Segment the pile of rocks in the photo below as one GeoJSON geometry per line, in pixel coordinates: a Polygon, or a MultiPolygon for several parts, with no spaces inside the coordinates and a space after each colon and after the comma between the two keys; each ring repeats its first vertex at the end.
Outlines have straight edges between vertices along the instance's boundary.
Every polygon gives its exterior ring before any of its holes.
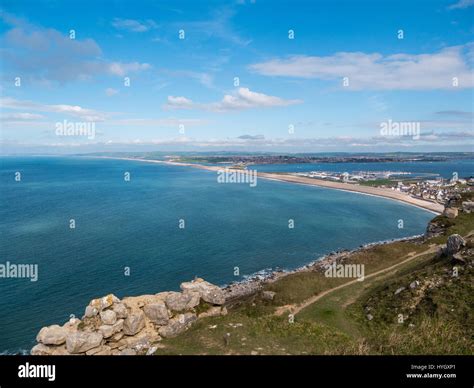
{"type": "Polygon", "coordinates": [[[112,294],[101,298],[92,300],[86,308],[82,319],[72,318],[62,326],[54,325],[42,328],[38,334],[36,339],[38,343],[31,351],[31,355],[120,355],[151,354],[156,351],[157,345],[162,338],[174,337],[185,331],[199,318],[223,315],[227,314],[225,304],[225,294],[219,287],[198,278],[190,282],[181,283],[181,292],[163,292],[153,295],[145,295],[133,297],[126,297],[121,300],[112,294]]]}

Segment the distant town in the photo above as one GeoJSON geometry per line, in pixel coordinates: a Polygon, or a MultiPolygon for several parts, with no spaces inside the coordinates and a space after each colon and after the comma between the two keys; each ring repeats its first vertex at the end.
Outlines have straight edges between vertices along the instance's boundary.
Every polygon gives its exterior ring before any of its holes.
{"type": "Polygon", "coordinates": [[[352,184],[386,188],[406,193],[416,198],[433,201],[444,204],[456,194],[473,191],[474,178],[470,177],[466,179],[460,178],[455,175],[450,179],[439,177],[435,179],[423,179],[403,178],[403,176],[410,175],[410,172],[372,171],[368,172],[342,173],[337,173],[321,171],[313,171],[301,173],[293,173],[293,175],[352,184]]]}

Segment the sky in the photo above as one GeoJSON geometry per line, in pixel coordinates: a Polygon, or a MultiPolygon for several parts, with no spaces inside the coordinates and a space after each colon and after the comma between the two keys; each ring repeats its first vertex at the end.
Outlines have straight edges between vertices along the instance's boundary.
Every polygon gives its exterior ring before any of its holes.
{"type": "Polygon", "coordinates": [[[281,0],[194,1],[32,0],[3,0],[0,10],[0,105],[1,115],[0,152],[4,154],[40,152],[76,153],[100,151],[202,151],[309,152],[474,151],[473,110],[474,0],[285,1],[281,0]]]}

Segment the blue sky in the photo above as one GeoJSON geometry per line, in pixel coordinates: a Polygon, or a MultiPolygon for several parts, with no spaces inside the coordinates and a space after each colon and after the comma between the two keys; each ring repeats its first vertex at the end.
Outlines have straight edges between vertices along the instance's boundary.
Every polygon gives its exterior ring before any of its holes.
{"type": "Polygon", "coordinates": [[[362,1],[143,1],[37,1],[5,0],[2,5],[0,21],[1,60],[1,136],[2,152],[42,151],[75,152],[152,149],[174,151],[190,150],[213,151],[229,150],[295,152],[473,151],[473,124],[474,0],[362,1]],[[419,124],[420,137],[381,134],[381,124],[388,122],[419,124]],[[94,124],[94,136],[76,132],[58,136],[57,125],[66,121],[77,128],[85,123],[94,124]]]}

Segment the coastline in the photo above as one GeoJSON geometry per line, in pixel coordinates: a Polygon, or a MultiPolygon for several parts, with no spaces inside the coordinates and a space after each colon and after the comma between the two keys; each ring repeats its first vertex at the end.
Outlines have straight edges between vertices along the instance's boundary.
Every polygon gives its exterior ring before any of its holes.
{"type": "MultiPolygon", "coordinates": [[[[364,244],[354,249],[342,249],[326,254],[315,259],[306,264],[293,269],[263,269],[252,274],[241,280],[220,286],[226,295],[226,303],[232,303],[259,292],[266,285],[275,282],[289,275],[304,272],[317,271],[334,262],[338,263],[353,254],[381,245],[402,241],[416,241],[423,237],[423,234],[405,237],[372,242],[364,244]]],[[[400,202],[423,209],[437,215],[441,214],[444,208],[442,205],[437,204],[440,208],[435,210],[426,207],[426,204],[430,205],[434,203],[422,200],[418,200],[402,193],[385,190],[381,193],[366,192],[365,190],[357,190],[358,188],[367,189],[375,189],[370,187],[357,186],[353,189],[344,187],[340,189],[339,185],[350,185],[336,182],[328,182],[311,178],[307,178],[289,175],[281,176],[280,174],[268,173],[257,173],[258,177],[265,179],[282,182],[314,186],[352,192],[358,194],[376,196],[400,202]],[[396,197],[387,195],[387,193],[394,194],[398,194],[401,198],[396,197]],[[421,205],[416,202],[427,202],[421,205]],[[321,182],[330,184],[328,185],[321,184],[321,182]],[[281,179],[287,177],[291,179],[281,179]]],[[[99,156],[95,156],[92,158],[99,158],[145,162],[186,167],[192,167],[209,171],[217,171],[222,168],[218,166],[208,166],[196,164],[134,158],[99,156]]]]}
{"type": "Polygon", "coordinates": [[[304,265],[298,267],[294,269],[286,270],[262,270],[250,275],[245,279],[234,282],[227,285],[220,286],[226,295],[226,303],[230,303],[235,302],[242,298],[250,296],[260,291],[265,285],[273,283],[285,277],[293,274],[323,270],[327,266],[331,265],[335,263],[339,264],[352,255],[379,246],[399,242],[405,242],[416,241],[422,239],[424,235],[415,235],[401,238],[378,241],[367,243],[353,249],[342,249],[328,253],[315,259],[304,265]]]}
{"type": "MultiPolygon", "coordinates": [[[[264,179],[282,182],[320,187],[349,192],[365,195],[369,195],[388,199],[400,202],[423,209],[437,215],[443,214],[444,206],[437,203],[412,197],[406,194],[393,190],[367,186],[363,186],[352,184],[335,182],[312,178],[302,177],[288,174],[266,173],[257,171],[257,177],[264,179]]],[[[187,167],[192,167],[204,170],[216,172],[223,168],[219,166],[208,166],[199,164],[154,160],[148,159],[119,157],[97,156],[89,156],[95,158],[112,159],[145,162],[187,167]]],[[[230,171],[243,171],[236,169],[227,169],[230,171]]]]}

